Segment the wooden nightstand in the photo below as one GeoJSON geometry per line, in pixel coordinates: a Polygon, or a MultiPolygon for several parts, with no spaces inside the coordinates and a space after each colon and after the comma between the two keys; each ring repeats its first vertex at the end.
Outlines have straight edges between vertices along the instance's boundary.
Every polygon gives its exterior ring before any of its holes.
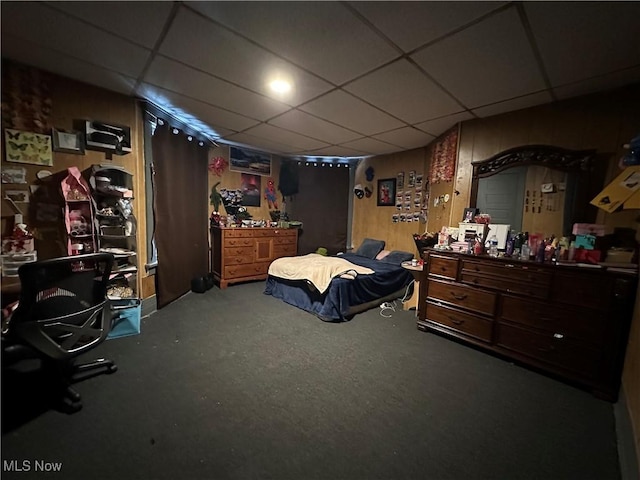
{"type": "Polygon", "coordinates": [[[411,264],[411,261],[405,261],[407,262],[402,262],[401,266],[408,270],[412,273],[414,279],[414,283],[413,292],[410,298],[403,302],[403,310],[416,309],[416,315],[418,315],[419,305],[420,277],[423,270],[423,265],[419,264],[415,266],[411,264]]]}

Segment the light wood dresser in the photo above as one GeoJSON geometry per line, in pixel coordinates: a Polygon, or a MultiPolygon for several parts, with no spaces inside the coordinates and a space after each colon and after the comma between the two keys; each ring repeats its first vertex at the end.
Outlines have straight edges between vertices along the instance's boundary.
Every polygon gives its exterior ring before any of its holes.
{"type": "Polygon", "coordinates": [[[211,227],[211,269],[215,280],[218,281],[221,289],[226,288],[228,284],[253,280],[267,279],[269,264],[277,258],[288,256],[295,256],[297,252],[298,229],[264,228],[241,228],[211,227]]]}
{"type": "Polygon", "coordinates": [[[624,358],[637,289],[637,275],[598,268],[545,264],[484,256],[475,256],[429,249],[423,255],[425,265],[421,288],[418,326],[420,330],[437,332],[532,368],[591,391],[596,396],[612,401],[617,401],[624,358]]]}

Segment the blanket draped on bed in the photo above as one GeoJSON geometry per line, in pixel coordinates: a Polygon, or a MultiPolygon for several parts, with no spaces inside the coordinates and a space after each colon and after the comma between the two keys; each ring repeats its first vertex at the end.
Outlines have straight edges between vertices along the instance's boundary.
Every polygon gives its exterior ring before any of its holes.
{"type": "Polygon", "coordinates": [[[268,272],[270,275],[288,280],[304,280],[312,284],[320,293],[324,293],[327,289],[332,279],[336,277],[347,278],[354,278],[358,275],[366,275],[375,273],[372,269],[352,263],[345,259],[338,257],[330,257],[312,253],[310,254],[293,257],[283,257],[275,260],[270,264],[268,272]]]}

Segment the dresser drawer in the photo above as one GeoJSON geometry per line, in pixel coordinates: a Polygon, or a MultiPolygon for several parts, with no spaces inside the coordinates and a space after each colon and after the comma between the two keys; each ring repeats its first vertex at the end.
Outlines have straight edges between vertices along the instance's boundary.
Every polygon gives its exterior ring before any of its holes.
{"type": "Polygon", "coordinates": [[[596,344],[601,343],[605,330],[605,320],[599,313],[592,310],[575,311],[577,309],[567,309],[560,307],[556,304],[551,304],[531,301],[504,295],[502,301],[500,319],[513,323],[545,331],[553,335],[557,333],[569,338],[580,340],[584,342],[596,344]]]}
{"type": "Polygon", "coordinates": [[[433,255],[430,255],[428,261],[428,274],[433,276],[444,277],[454,280],[457,278],[458,262],[456,258],[441,257],[433,255]]]}
{"type": "Polygon", "coordinates": [[[254,245],[255,241],[253,237],[248,238],[238,237],[232,237],[230,238],[225,238],[224,241],[224,245],[223,245],[225,249],[231,247],[250,247],[254,245]]]}
{"type": "Polygon", "coordinates": [[[295,256],[297,253],[297,248],[294,242],[293,244],[278,245],[274,245],[273,251],[273,255],[274,259],[279,258],[285,256],[295,256]]]}
{"type": "Polygon", "coordinates": [[[236,256],[230,255],[229,256],[225,255],[224,259],[224,263],[225,267],[238,265],[245,264],[249,264],[254,263],[255,259],[253,254],[249,255],[240,255],[236,256]]]}
{"type": "Polygon", "coordinates": [[[557,273],[554,278],[553,293],[553,297],[556,301],[567,304],[599,309],[605,308],[609,301],[612,284],[610,279],[604,275],[591,275],[587,274],[579,275],[569,275],[565,273],[557,273]]]}
{"type": "Polygon", "coordinates": [[[255,249],[254,244],[250,246],[229,246],[224,248],[223,253],[224,258],[226,259],[230,257],[244,257],[250,260],[254,257],[255,249]]]}
{"type": "Polygon", "coordinates": [[[548,298],[549,288],[547,284],[522,283],[511,279],[507,279],[503,277],[498,277],[486,276],[473,273],[467,273],[463,271],[461,277],[461,282],[470,285],[480,287],[487,287],[506,292],[534,297],[543,299],[548,298]]]}
{"type": "Polygon", "coordinates": [[[492,321],[486,319],[472,314],[462,312],[427,301],[426,308],[426,319],[444,326],[464,334],[486,342],[491,342],[492,330],[492,321]]]}
{"type": "Polygon", "coordinates": [[[294,236],[286,235],[288,236],[277,236],[273,238],[274,245],[295,245],[297,242],[297,238],[294,236]]]}
{"type": "Polygon", "coordinates": [[[254,238],[254,233],[251,229],[243,228],[230,228],[224,230],[223,233],[225,240],[229,238],[254,238]]]}
{"type": "Polygon", "coordinates": [[[512,262],[505,262],[499,261],[490,263],[483,263],[464,259],[462,262],[462,273],[487,275],[500,277],[504,280],[526,283],[534,283],[538,284],[549,285],[551,278],[550,272],[533,264],[529,265],[512,262]]]}
{"type": "Polygon", "coordinates": [[[535,359],[554,366],[577,373],[583,378],[594,378],[598,375],[601,356],[598,350],[592,349],[570,339],[549,333],[543,334],[512,326],[503,324],[499,322],[497,326],[497,345],[501,347],[535,359]]]}
{"type": "Polygon", "coordinates": [[[493,316],[494,314],[496,302],[496,293],[477,289],[458,284],[445,282],[429,279],[427,282],[427,291],[428,299],[435,301],[442,301],[477,312],[493,316]]]}
{"type": "Polygon", "coordinates": [[[224,271],[224,278],[229,279],[254,276],[261,275],[266,275],[268,271],[269,262],[262,262],[258,263],[244,264],[225,266],[224,271]]]}

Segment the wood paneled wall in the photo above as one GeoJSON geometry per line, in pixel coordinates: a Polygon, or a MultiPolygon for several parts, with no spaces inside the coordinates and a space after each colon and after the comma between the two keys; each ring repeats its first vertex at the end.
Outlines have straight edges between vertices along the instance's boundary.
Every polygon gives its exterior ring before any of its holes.
{"type": "MultiPolygon", "coordinates": [[[[135,99],[70,79],[51,74],[45,74],[51,99],[51,110],[50,117],[52,126],[59,130],[72,131],[74,127],[74,120],[97,120],[131,127],[132,152],[123,156],[115,155],[109,156],[103,152],[88,150],[82,155],[54,152],[52,167],[7,162],[3,153],[1,163],[2,167],[26,166],[28,183],[24,185],[3,185],[3,190],[7,188],[28,190],[29,186],[40,184],[36,177],[36,171],[47,170],[53,174],[52,179],[64,174],[67,168],[74,166],[82,171],[96,164],[113,165],[123,167],[134,176],[134,214],[137,221],[137,247],[139,264],[138,291],[142,293],[141,282],[145,275],[144,266],[146,255],[146,222],[144,200],[145,192],[142,117],[135,99]]],[[[66,241],[60,243],[60,232],[65,230],[62,222],[59,230],[42,228],[37,233],[37,246],[39,258],[44,259],[66,254],[66,241]]],[[[11,62],[3,62],[3,68],[8,69],[25,67],[11,62]]],[[[31,222],[27,215],[25,220],[28,226],[31,222]]],[[[3,90],[3,96],[13,94],[3,90]]]]}
{"type": "Polygon", "coordinates": [[[394,154],[370,158],[361,161],[356,168],[354,180],[356,184],[369,185],[373,193],[370,197],[354,198],[353,205],[352,238],[353,247],[357,248],[365,237],[386,240],[386,250],[403,250],[409,252],[418,253],[411,234],[425,232],[427,225],[420,222],[406,222],[392,223],[392,217],[393,213],[399,213],[395,206],[377,206],[377,183],[379,179],[396,178],[399,172],[404,172],[406,185],[409,172],[414,171],[418,174],[423,174],[423,186],[427,180],[427,171],[425,163],[425,149],[421,148],[394,154]],[[367,182],[365,172],[370,167],[374,168],[374,177],[371,182],[367,182]]]}

